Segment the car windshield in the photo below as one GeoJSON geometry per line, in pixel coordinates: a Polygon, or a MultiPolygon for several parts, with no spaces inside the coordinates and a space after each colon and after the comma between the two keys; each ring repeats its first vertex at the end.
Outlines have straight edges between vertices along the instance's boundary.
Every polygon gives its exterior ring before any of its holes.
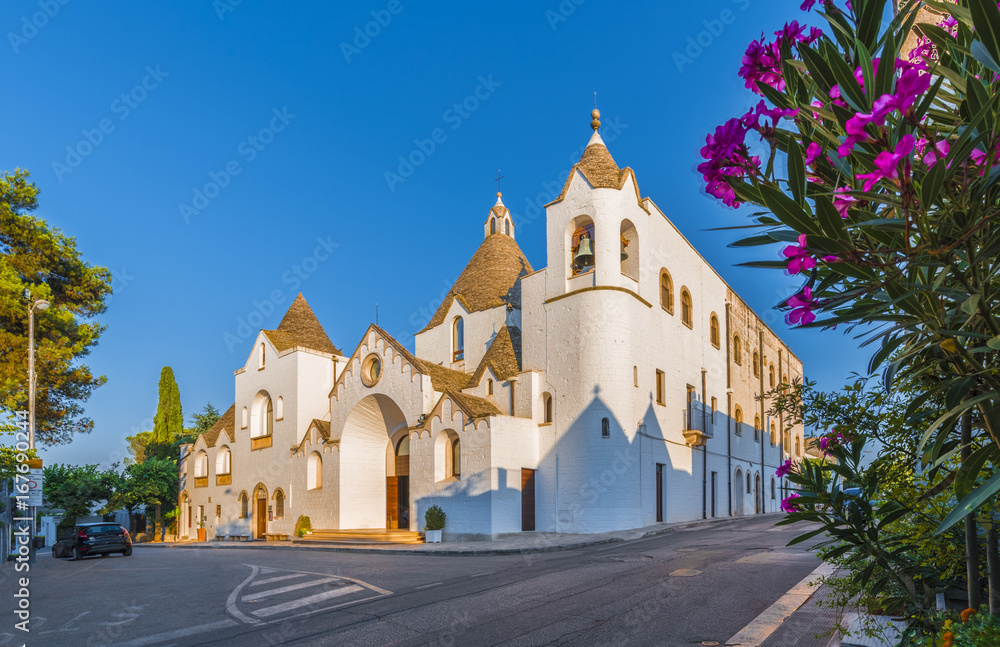
{"type": "Polygon", "coordinates": [[[89,534],[118,533],[121,533],[121,527],[117,525],[100,525],[91,527],[87,530],[89,534]]]}

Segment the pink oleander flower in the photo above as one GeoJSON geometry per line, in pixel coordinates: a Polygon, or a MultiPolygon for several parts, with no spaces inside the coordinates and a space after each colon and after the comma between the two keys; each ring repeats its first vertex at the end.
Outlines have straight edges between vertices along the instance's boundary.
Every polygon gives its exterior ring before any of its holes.
{"type": "Polygon", "coordinates": [[[939,141],[928,149],[929,140],[921,138],[917,141],[916,148],[918,155],[922,157],[922,161],[926,166],[931,167],[939,160],[944,159],[948,154],[950,150],[950,146],[946,140],[939,141]]]}
{"type": "Polygon", "coordinates": [[[759,84],[763,83],[783,92],[785,88],[781,65],[782,61],[782,47],[786,42],[793,46],[803,45],[807,46],[822,36],[821,30],[812,27],[808,36],[802,35],[806,27],[793,20],[775,33],[776,39],[771,43],[766,42],[763,35],[749,44],[741,61],[739,76],[744,79],[746,88],[760,95],[759,84]]]}
{"type": "Polygon", "coordinates": [[[816,0],[804,0],[799,8],[803,11],[807,11],[811,10],[816,3],[816,0]]]}
{"type": "Polygon", "coordinates": [[[787,459],[782,465],[778,467],[775,474],[778,478],[782,478],[792,471],[792,459],[787,459]]]}
{"type": "Polygon", "coordinates": [[[708,161],[699,164],[698,169],[703,175],[708,193],[720,199],[729,206],[736,207],[742,204],[736,200],[735,193],[726,178],[733,177],[742,178],[759,172],[759,157],[749,155],[744,141],[747,130],[740,119],[733,118],[717,128],[715,133],[706,136],[706,144],[701,150],[701,156],[708,161]]]}
{"type": "Polygon", "coordinates": [[[846,219],[848,215],[847,211],[853,204],[859,201],[855,198],[845,194],[851,191],[851,187],[841,187],[834,190],[834,194],[840,194],[834,198],[834,206],[837,210],[842,218],[842,219],[846,219]]]}
{"type": "Polygon", "coordinates": [[[774,128],[779,120],[786,117],[794,118],[798,113],[798,109],[792,109],[768,108],[766,101],[762,99],[758,103],[754,108],[752,108],[740,118],[740,122],[745,128],[754,130],[763,133],[774,128]],[[771,119],[770,124],[766,121],[761,126],[760,119],[771,119]]]}
{"type": "Polygon", "coordinates": [[[817,306],[817,302],[813,299],[811,288],[807,286],[803,289],[802,293],[794,295],[787,300],[785,304],[792,309],[786,315],[786,322],[790,325],[804,325],[813,322],[816,318],[812,311],[817,306]]]}
{"type": "Polygon", "coordinates": [[[792,245],[784,248],[783,255],[790,260],[787,267],[789,273],[793,275],[813,268],[817,265],[816,261],[810,253],[806,250],[807,242],[807,238],[806,234],[799,234],[798,239],[799,245],[792,245]]]}
{"type": "Polygon", "coordinates": [[[821,437],[819,443],[819,447],[821,451],[826,452],[829,448],[831,443],[830,438],[826,437],[821,437]]]}
{"type": "Polygon", "coordinates": [[[793,501],[801,496],[797,493],[793,493],[781,501],[780,508],[783,512],[790,513],[798,512],[800,509],[798,504],[793,501]]]}
{"type": "Polygon", "coordinates": [[[812,142],[807,146],[806,151],[805,162],[806,166],[811,166],[822,153],[822,148],[820,144],[816,142],[812,142]]]}
{"type": "Polygon", "coordinates": [[[857,175],[857,179],[865,179],[864,191],[868,192],[882,179],[893,181],[898,180],[898,166],[901,161],[908,158],[915,148],[915,138],[909,134],[903,137],[897,145],[894,152],[882,151],[875,159],[876,170],[871,173],[857,175]]]}

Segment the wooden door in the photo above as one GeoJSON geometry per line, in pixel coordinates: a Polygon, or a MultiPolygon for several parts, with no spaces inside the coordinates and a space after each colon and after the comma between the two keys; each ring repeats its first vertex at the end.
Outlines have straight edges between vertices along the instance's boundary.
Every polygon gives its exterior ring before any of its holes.
{"type": "Polygon", "coordinates": [[[265,538],[267,527],[267,500],[262,498],[256,499],[257,517],[257,538],[265,538]]]}
{"type": "Polygon", "coordinates": [[[398,477],[394,476],[386,477],[386,511],[387,523],[386,527],[389,529],[395,529],[399,527],[398,522],[399,497],[398,482],[398,477]]]}
{"type": "Polygon", "coordinates": [[[521,469],[522,531],[535,531],[535,470],[529,469],[521,469]]]}

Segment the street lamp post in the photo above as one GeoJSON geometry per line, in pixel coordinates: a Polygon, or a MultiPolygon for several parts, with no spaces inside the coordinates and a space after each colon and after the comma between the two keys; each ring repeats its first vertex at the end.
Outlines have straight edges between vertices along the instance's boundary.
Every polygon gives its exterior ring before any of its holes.
{"type": "MultiPolygon", "coordinates": [[[[29,420],[28,442],[29,450],[34,449],[35,431],[35,389],[36,385],[34,335],[34,312],[48,309],[50,305],[48,301],[39,299],[32,301],[28,311],[29,344],[28,349],[28,369],[29,375],[28,394],[29,404],[28,408],[29,420]]],[[[32,505],[29,509],[31,521],[31,529],[29,563],[33,564],[36,560],[35,540],[36,528],[36,509],[32,505]]]]}

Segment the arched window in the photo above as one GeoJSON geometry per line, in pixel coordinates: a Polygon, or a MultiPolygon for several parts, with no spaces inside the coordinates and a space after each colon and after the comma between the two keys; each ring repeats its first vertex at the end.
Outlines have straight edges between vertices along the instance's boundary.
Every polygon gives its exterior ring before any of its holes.
{"type": "Polygon", "coordinates": [[[663,269],[660,274],[660,295],[661,307],[671,314],[674,312],[673,293],[673,285],[671,277],[667,271],[663,269]]]}
{"type": "Polygon", "coordinates": [[[249,413],[247,407],[243,407],[242,410],[241,428],[246,429],[249,424],[249,413]]]}
{"type": "Polygon", "coordinates": [[[284,494],[280,489],[275,491],[274,496],[274,519],[283,518],[284,506],[284,494]]]}
{"type": "Polygon", "coordinates": [[[772,477],[770,481],[771,497],[772,501],[776,499],[776,492],[775,481],[773,477],[772,477]]]}
{"type": "Polygon", "coordinates": [[[259,347],[259,369],[265,368],[265,344],[261,343],[259,347]]]}
{"type": "Polygon", "coordinates": [[[586,216],[579,216],[573,220],[569,226],[570,244],[570,276],[576,276],[594,270],[596,261],[595,239],[595,228],[592,220],[586,216]]]}
{"type": "Polygon", "coordinates": [[[735,433],[739,435],[742,433],[741,427],[743,420],[743,414],[741,408],[738,406],[736,406],[734,415],[735,425],[735,433]]]}
{"type": "Polygon", "coordinates": [[[496,219],[491,217],[490,222],[490,233],[491,235],[496,233],[496,219]]]}
{"type": "Polygon", "coordinates": [[[543,405],[543,423],[550,423],[553,421],[552,400],[552,396],[548,393],[544,393],[542,397],[543,405]]]}
{"type": "Polygon", "coordinates": [[[791,453],[792,448],[790,442],[790,437],[789,430],[785,429],[783,433],[783,438],[784,452],[791,453]]]}
{"type": "Polygon", "coordinates": [[[240,518],[247,518],[249,515],[249,506],[247,493],[245,491],[240,493],[239,497],[240,507],[240,518]]]}
{"type": "Polygon", "coordinates": [[[610,438],[610,423],[609,418],[605,417],[602,420],[602,438],[610,438]]]}
{"type": "Polygon", "coordinates": [[[262,391],[256,395],[251,413],[251,427],[250,432],[251,438],[259,438],[271,436],[273,432],[274,413],[272,399],[267,393],[262,391]]]}
{"type": "Polygon", "coordinates": [[[719,321],[717,315],[713,312],[710,318],[710,337],[711,343],[714,347],[719,348],[721,347],[721,338],[719,321]]]}
{"type": "Polygon", "coordinates": [[[759,442],[761,433],[761,420],[759,415],[755,415],[754,422],[754,440],[759,442]]]}
{"type": "Polygon", "coordinates": [[[452,470],[450,475],[456,478],[460,478],[461,474],[461,441],[456,437],[451,444],[451,464],[452,470]]]}
{"type": "Polygon", "coordinates": [[[227,446],[223,446],[218,450],[216,462],[216,471],[217,475],[231,474],[231,451],[227,446]]]}
{"type": "Polygon", "coordinates": [[[769,367],[769,388],[773,389],[775,386],[775,377],[774,366],[772,363],[769,367]]]}
{"type": "Polygon", "coordinates": [[[750,472],[747,472],[746,477],[746,493],[749,494],[751,493],[751,484],[752,484],[750,472]]]}
{"type": "Polygon", "coordinates": [[[773,447],[777,442],[777,433],[775,423],[771,421],[770,428],[770,443],[773,447]]]}
{"type": "Polygon", "coordinates": [[[456,317],[453,322],[452,337],[453,361],[464,360],[464,322],[462,317],[456,317]]]}
{"type": "Polygon", "coordinates": [[[493,395],[494,385],[493,380],[488,378],[487,383],[487,394],[489,395],[493,395]]]}
{"type": "Polygon", "coordinates": [[[197,478],[208,476],[208,465],[209,465],[207,453],[204,451],[200,451],[196,457],[195,464],[195,472],[194,476],[197,478]]]}
{"type": "Polygon", "coordinates": [[[639,250],[637,230],[632,222],[628,220],[623,220],[621,224],[620,233],[620,253],[621,273],[637,281],[639,280],[639,250]]]}
{"type": "Polygon", "coordinates": [[[275,420],[283,420],[283,397],[279,396],[276,400],[275,409],[275,420]]]}
{"type": "Polygon", "coordinates": [[[322,458],[319,452],[314,451],[308,456],[307,471],[307,489],[311,490],[320,489],[323,481],[322,468],[322,458]]]}
{"type": "Polygon", "coordinates": [[[795,452],[796,456],[800,456],[800,458],[802,454],[801,447],[801,441],[800,437],[796,434],[795,441],[795,452]]]}
{"type": "Polygon", "coordinates": [[[681,293],[681,318],[683,323],[690,328],[693,328],[693,305],[690,293],[686,288],[682,288],[681,293]]]}
{"type": "Polygon", "coordinates": [[[742,350],[741,341],[738,335],[734,335],[733,340],[733,361],[738,365],[742,365],[742,350]]]}
{"type": "Polygon", "coordinates": [[[510,224],[509,220],[505,219],[504,224],[504,233],[509,236],[510,232],[510,224]]]}
{"type": "Polygon", "coordinates": [[[760,358],[758,352],[754,350],[753,357],[753,373],[755,377],[760,377],[760,358]]]}

